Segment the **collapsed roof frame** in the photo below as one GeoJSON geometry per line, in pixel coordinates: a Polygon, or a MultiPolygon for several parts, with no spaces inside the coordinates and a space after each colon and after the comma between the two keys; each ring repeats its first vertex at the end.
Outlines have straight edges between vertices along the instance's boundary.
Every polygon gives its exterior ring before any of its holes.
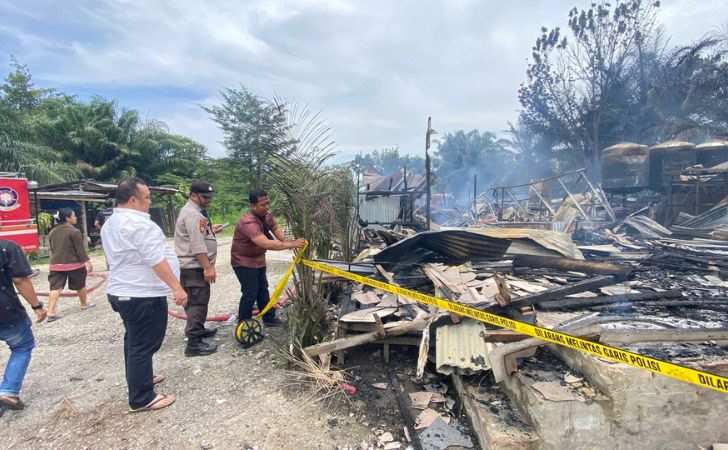
{"type": "Polygon", "coordinates": [[[546,183],[556,183],[563,191],[562,203],[568,197],[578,211],[584,221],[593,221],[597,219],[593,214],[599,206],[606,211],[612,221],[616,221],[616,216],[601,187],[592,183],[586,174],[586,169],[582,169],[532,181],[524,184],[507,186],[498,186],[491,189],[497,208],[498,221],[503,221],[503,211],[511,205],[522,213],[525,218],[533,218],[534,214],[531,211],[531,203],[535,196],[538,201],[538,208],[535,215],[537,220],[552,220],[557,212],[543,191],[546,183]],[[583,188],[576,192],[591,192],[591,202],[586,209],[580,203],[572,191],[576,191],[583,181],[583,188]],[[518,198],[519,194],[523,194],[523,189],[527,190],[525,198],[518,198]],[[571,189],[566,185],[575,176],[575,181],[571,182],[571,189]]]}

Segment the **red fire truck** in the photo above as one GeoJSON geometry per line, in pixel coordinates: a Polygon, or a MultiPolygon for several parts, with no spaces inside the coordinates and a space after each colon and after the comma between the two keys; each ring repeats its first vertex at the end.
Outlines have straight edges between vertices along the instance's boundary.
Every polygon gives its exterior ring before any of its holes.
{"type": "Polygon", "coordinates": [[[38,231],[31,212],[29,192],[27,179],[16,174],[0,173],[0,239],[13,241],[22,247],[26,253],[38,251],[39,246],[38,231]]]}

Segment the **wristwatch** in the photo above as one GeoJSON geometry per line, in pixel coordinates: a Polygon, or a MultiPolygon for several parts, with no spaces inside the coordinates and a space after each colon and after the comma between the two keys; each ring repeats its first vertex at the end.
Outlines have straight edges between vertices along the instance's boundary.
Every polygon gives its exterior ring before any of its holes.
{"type": "Polygon", "coordinates": [[[43,309],[44,305],[42,302],[38,302],[38,304],[30,307],[34,310],[38,310],[43,309]]]}

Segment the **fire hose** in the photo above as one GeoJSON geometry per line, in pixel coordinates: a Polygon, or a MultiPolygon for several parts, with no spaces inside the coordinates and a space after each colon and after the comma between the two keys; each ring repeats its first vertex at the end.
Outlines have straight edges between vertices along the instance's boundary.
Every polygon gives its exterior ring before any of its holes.
{"type": "MultiPolygon", "coordinates": [[[[99,288],[106,280],[108,276],[108,272],[91,272],[86,276],[89,278],[97,278],[99,279],[96,283],[91,286],[87,288],[87,293],[90,294],[99,288]]],[[[59,297],[76,297],[77,293],[74,291],[62,291],[59,297]]],[[[36,295],[40,297],[49,297],[49,292],[45,291],[37,291],[36,295]]]]}
{"type": "MultiPolygon", "coordinates": [[[[234,314],[221,314],[223,315],[211,316],[206,317],[206,321],[211,322],[225,322],[229,320],[234,314]]],[[[288,289],[275,305],[274,307],[278,309],[282,307],[287,303],[289,299],[293,294],[292,290],[288,289]]],[[[187,320],[187,315],[183,312],[180,312],[170,309],[168,311],[168,315],[177,319],[187,320]]],[[[253,309],[253,315],[257,315],[258,313],[257,307],[253,309]]]]}

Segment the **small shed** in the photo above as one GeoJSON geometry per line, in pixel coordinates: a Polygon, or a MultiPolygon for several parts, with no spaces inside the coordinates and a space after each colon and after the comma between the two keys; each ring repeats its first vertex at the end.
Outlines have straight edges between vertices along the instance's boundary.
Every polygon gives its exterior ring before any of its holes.
{"type": "MultiPolygon", "coordinates": [[[[116,184],[98,182],[93,180],[76,181],[35,187],[30,189],[31,200],[36,218],[40,212],[46,212],[53,213],[63,207],[73,208],[79,218],[79,227],[84,235],[85,243],[98,236],[93,224],[96,213],[104,208],[107,202],[113,201],[116,190],[116,184]]],[[[150,212],[152,219],[160,226],[167,236],[173,235],[176,218],[175,195],[181,192],[175,188],[162,186],[148,186],[157,202],[154,201],[150,212]],[[161,206],[158,205],[161,198],[161,206]]]]}

